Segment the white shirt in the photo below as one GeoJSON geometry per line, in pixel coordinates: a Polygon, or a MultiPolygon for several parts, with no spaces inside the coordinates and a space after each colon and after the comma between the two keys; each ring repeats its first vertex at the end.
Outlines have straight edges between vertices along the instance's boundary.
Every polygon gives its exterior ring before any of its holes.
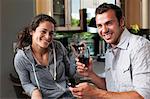
{"type": "Polygon", "coordinates": [[[108,91],[119,92],[132,91],[136,91],[146,99],[150,99],[150,42],[143,37],[134,35],[130,33],[126,28],[121,36],[121,39],[119,43],[116,48],[108,48],[107,52],[106,52],[105,71],[106,84],[107,88],[108,91]]]}

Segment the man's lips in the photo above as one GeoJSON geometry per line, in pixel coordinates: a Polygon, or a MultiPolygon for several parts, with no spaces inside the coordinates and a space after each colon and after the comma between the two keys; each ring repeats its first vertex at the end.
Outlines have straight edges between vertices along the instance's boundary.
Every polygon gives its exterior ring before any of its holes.
{"type": "Polygon", "coordinates": [[[104,34],[103,37],[107,40],[111,38],[112,34],[113,33],[106,33],[108,34],[104,34]]]}

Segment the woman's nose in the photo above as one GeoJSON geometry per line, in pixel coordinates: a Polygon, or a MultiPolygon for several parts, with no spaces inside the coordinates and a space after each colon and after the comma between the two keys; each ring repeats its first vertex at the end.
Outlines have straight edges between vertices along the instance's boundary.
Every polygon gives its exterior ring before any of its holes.
{"type": "Polygon", "coordinates": [[[51,36],[48,31],[45,35],[45,36],[47,39],[51,38],[51,36]]]}

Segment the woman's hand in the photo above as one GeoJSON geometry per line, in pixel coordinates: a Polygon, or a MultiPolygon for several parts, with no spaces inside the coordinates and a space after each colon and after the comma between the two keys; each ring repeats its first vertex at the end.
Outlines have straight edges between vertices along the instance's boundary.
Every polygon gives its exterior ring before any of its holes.
{"type": "Polygon", "coordinates": [[[42,99],[42,96],[40,91],[38,90],[40,89],[35,89],[32,93],[31,99],[42,99]]]}

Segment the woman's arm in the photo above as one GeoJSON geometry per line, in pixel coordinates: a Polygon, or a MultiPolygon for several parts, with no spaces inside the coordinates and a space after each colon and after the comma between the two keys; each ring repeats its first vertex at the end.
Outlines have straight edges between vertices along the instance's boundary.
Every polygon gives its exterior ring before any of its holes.
{"type": "Polygon", "coordinates": [[[17,53],[14,59],[14,65],[17,73],[21,82],[23,88],[27,94],[31,96],[31,95],[33,91],[34,90],[38,88],[32,84],[30,79],[29,72],[26,67],[28,67],[30,64],[27,59],[25,59],[22,53],[22,51],[18,52],[20,53],[17,53]]]}

